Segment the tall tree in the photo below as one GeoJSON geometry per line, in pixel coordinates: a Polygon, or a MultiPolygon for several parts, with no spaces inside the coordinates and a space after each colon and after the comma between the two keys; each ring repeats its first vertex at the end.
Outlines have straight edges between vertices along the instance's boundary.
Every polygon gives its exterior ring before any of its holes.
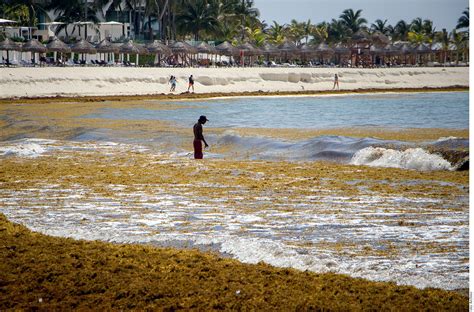
{"type": "Polygon", "coordinates": [[[392,37],[395,40],[400,40],[404,41],[407,40],[408,33],[410,30],[410,25],[405,22],[404,20],[401,20],[395,25],[392,37]]]}
{"type": "Polygon", "coordinates": [[[390,25],[387,25],[387,20],[386,18],[383,22],[381,19],[377,19],[371,26],[370,28],[373,32],[377,31],[383,34],[388,35],[390,34],[390,25]]]}
{"type": "Polygon", "coordinates": [[[184,10],[177,15],[177,21],[179,30],[185,33],[192,33],[194,37],[194,40],[198,41],[200,37],[200,31],[213,31],[217,29],[218,25],[218,17],[214,13],[216,12],[209,2],[205,0],[187,0],[185,5],[184,10]]]}
{"type": "Polygon", "coordinates": [[[462,15],[458,20],[456,28],[457,29],[469,28],[469,8],[465,8],[467,9],[463,11],[462,15]]]}
{"type": "Polygon", "coordinates": [[[340,18],[347,27],[354,33],[358,31],[367,23],[366,19],[361,17],[362,10],[358,10],[355,12],[351,9],[347,9],[343,11],[343,12],[340,16],[340,18]]]}

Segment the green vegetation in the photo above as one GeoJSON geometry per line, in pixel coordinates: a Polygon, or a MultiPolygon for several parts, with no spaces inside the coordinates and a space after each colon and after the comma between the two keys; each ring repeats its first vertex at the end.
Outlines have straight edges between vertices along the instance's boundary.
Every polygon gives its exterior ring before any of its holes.
{"type": "MultiPolygon", "coordinates": [[[[468,49],[469,17],[469,7],[464,11],[458,21],[456,29],[450,32],[445,29],[437,30],[432,21],[418,17],[411,22],[401,20],[393,26],[387,24],[387,20],[376,19],[371,25],[364,17],[362,10],[345,9],[338,18],[313,24],[310,20],[301,22],[293,20],[288,24],[281,25],[274,21],[269,25],[259,19],[259,11],[252,0],[147,0],[143,1],[129,0],[95,0],[91,1],[77,0],[4,0],[0,6],[0,16],[18,21],[22,24],[33,26],[37,24],[41,14],[46,21],[53,20],[68,23],[86,20],[95,23],[100,21],[111,20],[130,23],[133,32],[137,38],[169,40],[181,40],[185,39],[242,42],[249,41],[260,47],[265,42],[280,44],[286,40],[291,41],[298,45],[311,39],[312,43],[347,43],[354,34],[360,31],[366,31],[372,34],[382,34],[394,40],[408,40],[414,43],[432,44],[447,36],[451,44],[455,44],[458,51],[468,49]]],[[[64,28],[59,25],[58,30],[64,28]]]]}

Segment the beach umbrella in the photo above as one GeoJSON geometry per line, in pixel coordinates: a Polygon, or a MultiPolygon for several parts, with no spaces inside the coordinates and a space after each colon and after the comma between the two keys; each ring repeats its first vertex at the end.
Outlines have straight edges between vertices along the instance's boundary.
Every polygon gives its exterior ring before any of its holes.
{"type": "Polygon", "coordinates": [[[95,46],[97,53],[118,53],[119,51],[119,47],[113,44],[109,41],[106,39],[105,39],[95,46]]]}
{"type": "Polygon", "coordinates": [[[392,44],[388,44],[382,49],[384,49],[385,55],[390,56],[396,55],[400,54],[399,48],[392,44]]]}
{"type": "Polygon", "coordinates": [[[209,58],[209,54],[216,54],[216,62],[217,60],[217,52],[216,48],[203,41],[204,42],[199,43],[196,47],[198,53],[204,53],[206,54],[206,58],[209,58]]]}
{"type": "Polygon", "coordinates": [[[334,54],[336,52],[325,43],[323,42],[317,46],[315,50],[317,54],[324,58],[325,56],[329,56],[334,54]]]}
{"type": "Polygon", "coordinates": [[[135,54],[136,56],[136,66],[138,66],[139,54],[143,54],[143,48],[135,44],[130,40],[129,41],[123,44],[119,47],[119,52],[125,54],[127,54],[127,57],[128,59],[130,54],[135,54]]]}
{"type": "Polygon", "coordinates": [[[235,55],[238,53],[236,48],[230,43],[227,41],[226,41],[216,46],[216,50],[217,50],[219,54],[224,55],[230,56],[235,55]]]}
{"type": "Polygon", "coordinates": [[[84,55],[87,54],[95,54],[98,52],[97,51],[93,45],[84,39],[81,39],[75,43],[71,45],[71,51],[74,53],[78,53],[82,54],[82,60],[84,60],[84,55]]]}
{"type": "Polygon", "coordinates": [[[155,40],[151,43],[148,43],[145,47],[148,51],[149,53],[154,54],[155,54],[155,61],[158,61],[159,64],[161,61],[160,59],[161,55],[168,55],[172,54],[171,50],[164,44],[159,41],[155,40]]]}
{"type": "Polygon", "coordinates": [[[56,61],[56,56],[58,52],[61,53],[69,53],[71,52],[71,48],[66,44],[57,38],[56,37],[46,45],[48,52],[54,52],[54,57],[56,61]]]}
{"type": "Polygon", "coordinates": [[[1,42],[0,43],[0,50],[7,51],[20,51],[21,49],[20,45],[14,42],[9,38],[7,37],[1,42]]]}
{"type": "Polygon", "coordinates": [[[146,45],[145,48],[152,54],[156,54],[167,55],[171,54],[171,50],[164,44],[159,41],[155,40],[153,42],[146,45]]]}
{"type": "Polygon", "coordinates": [[[0,50],[8,52],[7,53],[7,61],[9,61],[9,51],[20,51],[21,49],[20,45],[19,45],[11,40],[10,38],[6,38],[1,42],[0,43],[0,50]]]}
{"type": "Polygon", "coordinates": [[[45,53],[47,50],[47,48],[41,43],[36,39],[31,39],[22,45],[21,50],[25,52],[40,53],[45,53]]]}
{"type": "Polygon", "coordinates": [[[263,54],[268,56],[271,55],[278,55],[280,52],[278,48],[270,43],[266,43],[260,48],[263,54]]]}
{"type": "Polygon", "coordinates": [[[297,51],[298,51],[298,49],[294,43],[290,41],[286,40],[282,43],[282,44],[278,46],[279,51],[285,54],[285,60],[289,59],[288,58],[288,54],[291,54],[297,51]]]}
{"type": "Polygon", "coordinates": [[[57,38],[55,37],[54,39],[49,42],[46,46],[48,52],[54,52],[67,53],[71,52],[71,50],[69,46],[57,38]]]}
{"type": "Polygon", "coordinates": [[[343,55],[349,55],[351,52],[351,50],[347,47],[341,43],[338,43],[333,49],[336,54],[343,55]]]}
{"type": "Polygon", "coordinates": [[[414,48],[415,53],[420,54],[424,54],[431,53],[431,49],[427,46],[423,44],[420,44],[414,48]]]}
{"type": "Polygon", "coordinates": [[[384,46],[390,43],[390,39],[384,34],[379,31],[375,31],[370,37],[372,42],[376,45],[380,46],[384,46]]]}
{"type": "Polygon", "coordinates": [[[202,42],[196,46],[196,48],[199,53],[214,54],[217,52],[216,48],[203,41],[204,42],[202,42]]]}
{"type": "Polygon", "coordinates": [[[366,44],[371,42],[370,36],[368,32],[364,30],[360,30],[358,31],[352,35],[351,39],[354,43],[359,44],[366,44]]]}
{"type": "Polygon", "coordinates": [[[236,47],[236,48],[239,52],[241,60],[241,65],[243,66],[244,64],[245,56],[249,56],[250,58],[250,63],[252,63],[252,59],[251,57],[253,56],[262,54],[260,50],[254,47],[252,44],[248,43],[244,43],[236,47]]]}
{"type": "Polygon", "coordinates": [[[181,41],[177,41],[173,43],[169,46],[169,47],[172,52],[179,57],[181,57],[181,60],[189,65],[191,65],[188,61],[188,53],[197,53],[197,49],[191,45],[185,42],[181,41]]]}
{"type": "Polygon", "coordinates": [[[112,54],[111,60],[114,61],[114,54],[119,52],[119,46],[113,44],[109,41],[107,39],[103,39],[100,43],[95,46],[97,53],[102,53],[107,54],[108,61],[110,61],[110,54],[112,54]]]}
{"type": "Polygon", "coordinates": [[[172,44],[169,47],[174,54],[185,53],[197,53],[197,49],[191,45],[185,42],[181,41],[177,41],[172,44]]]}
{"type": "Polygon", "coordinates": [[[45,46],[36,39],[31,39],[22,45],[21,50],[24,52],[28,52],[32,53],[33,58],[33,62],[35,59],[35,53],[45,53],[47,50],[46,46],[45,46]]]}
{"type": "Polygon", "coordinates": [[[316,51],[314,46],[305,43],[299,47],[299,52],[301,55],[302,59],[306,60],[306,56],[311,56],[316,54],[316,51]]]}
{"type": "Polygon", "coordinates": [[[82,39],[71,45],[71,51],[76,53],[89,54],[95,54],[97,51],[95,47],[90,43],[84,39],[82,39]]]}

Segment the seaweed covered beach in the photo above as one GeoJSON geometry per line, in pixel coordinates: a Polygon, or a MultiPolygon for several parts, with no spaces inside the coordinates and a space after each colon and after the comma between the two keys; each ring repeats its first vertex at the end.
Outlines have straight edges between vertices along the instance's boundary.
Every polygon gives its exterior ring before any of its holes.
{"type": "Polygon", "coordinates": [[[215,127],[205,125],[205,136],[212,143],[203,161],[192,160],[192,133],[186,123],[186,110],[214,108],[217,104],[171,101],[167,98],[144,96],[120,98],[3,99],[0,106],[0,309],[66,310],[70,309],[257,310],[466,310],[468,306],[469,254],[469,171],[456,171],[458,162],[468,159],[469,132],[466,127],[395,128],[375,126],[302,129],[297,128],[215,127]],[[136,118],[129,112],[150,114],[154,118],[136,118]],[[177,114],[179,121],[167,119],[166,114],[177,114]]]}

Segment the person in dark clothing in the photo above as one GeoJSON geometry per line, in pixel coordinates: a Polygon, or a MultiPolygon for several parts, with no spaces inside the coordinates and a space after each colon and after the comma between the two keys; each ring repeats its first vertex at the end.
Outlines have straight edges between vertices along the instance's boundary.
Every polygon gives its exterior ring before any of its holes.
{"type": "Polygon", "coordinates": [[[203,135],[203,129],[202,125],[203,125],[209,120],[204,116],[200,116],[197,123],[193,126],[194,138],[193,144],[194,150],[194,158],[197,159],[203,159],[203,153],[202,142],[204,142],[205,146],[205,148],[209,147],[203,135]]]}
{"type": "Polygon", "coordinates": [[[190,89],[191,87],[194,94],[194,79],[192,74],[189,78],[188,93],[189,93],[190,89]]]}

